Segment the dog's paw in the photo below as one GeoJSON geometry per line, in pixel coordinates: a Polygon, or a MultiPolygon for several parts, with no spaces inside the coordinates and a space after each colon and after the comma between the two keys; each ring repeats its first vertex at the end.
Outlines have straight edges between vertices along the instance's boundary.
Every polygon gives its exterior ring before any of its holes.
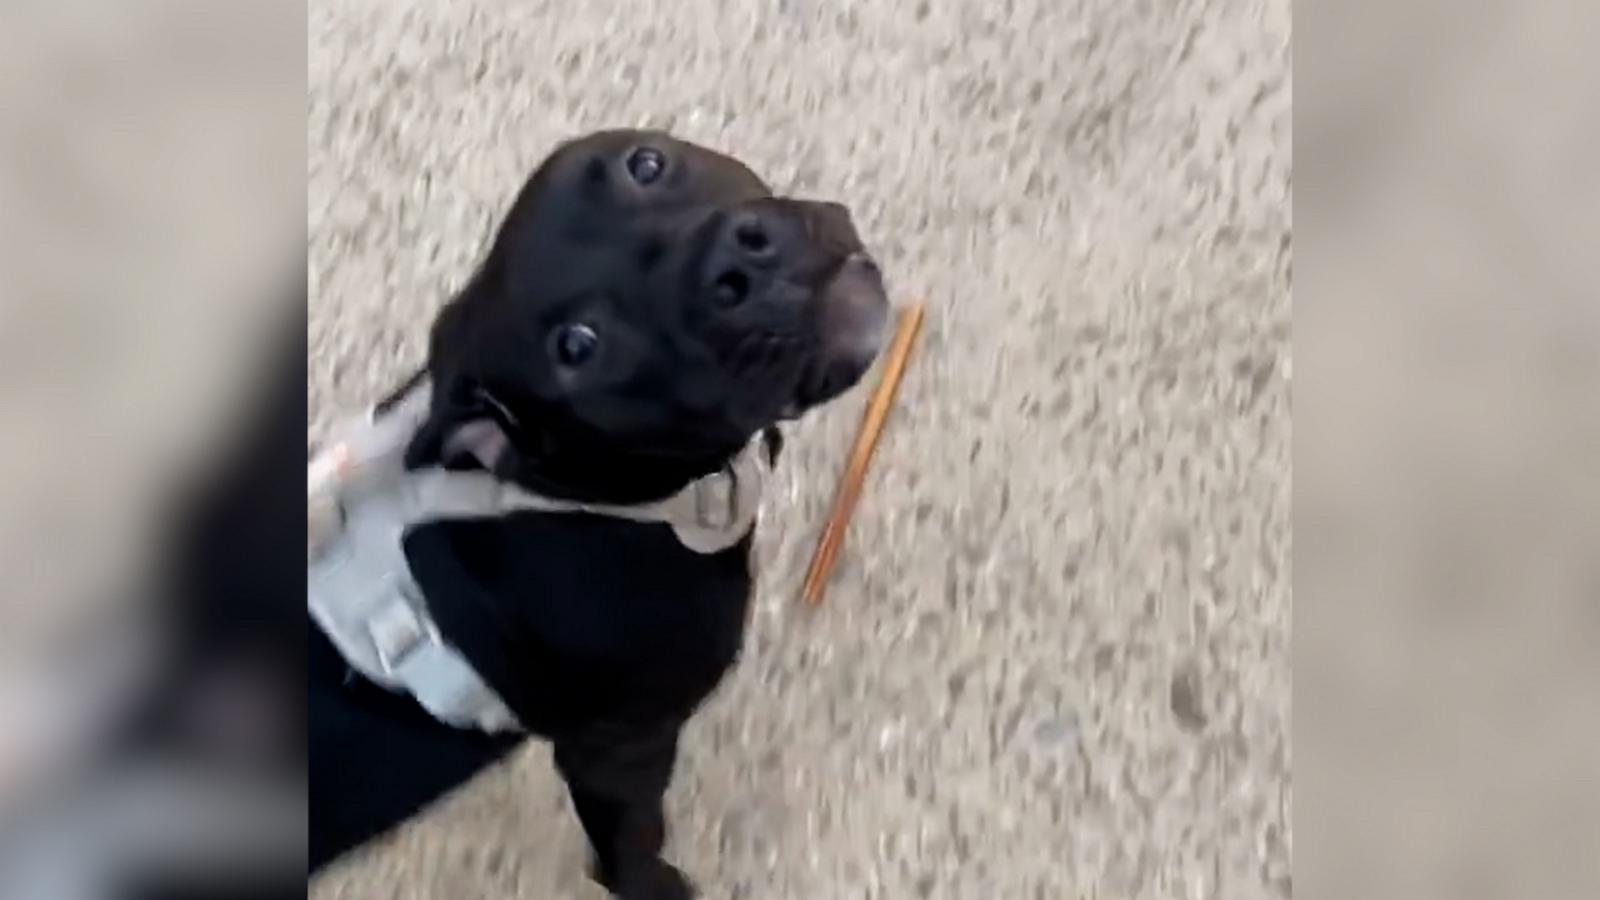
{"type": "Polygon", "coordinates": [[[664,861],[656,860],[652,864],[633,868],[614,878],[596,878],[619,900],[692,900],[696,895],[692,885],[681,871],[664,861]]]}

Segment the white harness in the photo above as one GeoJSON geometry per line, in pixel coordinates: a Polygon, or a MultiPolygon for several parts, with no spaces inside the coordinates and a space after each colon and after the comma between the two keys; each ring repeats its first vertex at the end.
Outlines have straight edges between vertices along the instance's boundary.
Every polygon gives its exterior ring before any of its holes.
{"type": "Polygon", "coordinates": [[[409,471],[403,465],[404,448],[427,415],[431,391],[425,378],[380,417],[372,410],[337,433],[308,465],[308,603],[309,613],[355,671],[390,690],[409,693],[435,717],[453,726],[497,732],[521,730],[513,713],[459,651],[442,638],[407,562],[401,541],[410,526],[433,521],[503,516],[518,511],[585,513],[670,525],[683,546],[706,555],[736,545],[755,525],[761,492],[770,470],[758,434],[725,469],[695,481],[676,494],[654,502],[628,506],[578,503],[541,496],[480,471],[460,472],[437,468],[409,471]]]}

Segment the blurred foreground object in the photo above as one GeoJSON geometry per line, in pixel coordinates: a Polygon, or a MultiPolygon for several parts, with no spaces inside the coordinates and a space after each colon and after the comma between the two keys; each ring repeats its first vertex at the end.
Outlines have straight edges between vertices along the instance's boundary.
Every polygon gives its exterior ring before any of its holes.
{"type": "Polygon", "coordinates": [[[303,889],[304,815],[303,628],[277,612],[298,592],[299,499],[294,490],[305,418],[304,106],[305,10],[261,0],[147,0],[137,3],[7,4],[0,11],[0,356],[0,803],[0,900],[291,895],[303,889]]]}

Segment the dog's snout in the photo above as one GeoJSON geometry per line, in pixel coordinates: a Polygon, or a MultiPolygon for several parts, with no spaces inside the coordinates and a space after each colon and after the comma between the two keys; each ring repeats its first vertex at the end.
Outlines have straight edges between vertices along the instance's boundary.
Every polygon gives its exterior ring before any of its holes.
{"type": "Polygon", "coordinates": [[[763,261],[770,258],[776,253],[769,230],[758,214],[747,212],[737,217],[733,225],[732,232],[733,241],[744,256],[754,260],[763,261]]]}
{"type": "Polygon", "coordinates": [[[824,241],[831,243],[847,243],[857,245],[861,244],[847,207],[837,202],[813,202],[804,204],[807,213],[814,221],[814,229],[824,241]]]}
{"type": "Polygon", "coordinates": [[[875,262],[862,251],[848,256],[824,291],[821,319],[823,338],[832,353],[863,369],[874,359],[882,346],[887,319],[888,303],[883,277],[875,262]]]}
{"type": "Polygon", "coordinates": [[[876,279],[881,282],[882,273],[876,261],[864,251],[857,251],[850,254],[845,260],[841,268],[841,274],[876,279]]]}
{"type": "Polygon", "coordinates": [[[794,205],[780,201],[762,201],[745,207],[729,216],[719,238],[719,248],[730,260],[768,265],[776,263],[792,263],[804,254],[811,239],[807,224],[794,205]]]}
{"type": "Polygon", "coordinates": [[[747,204],[718,220],[703,275],[719,302],[738,302],[762,292],[765,286],[777,281],[816,288],[836,270],[841,260],[861,251],[861,244],[846,207],[837,203],[766,198],[747,204]],[[730,290],[729,284],[748,286],[746,290],[730,290]]]}

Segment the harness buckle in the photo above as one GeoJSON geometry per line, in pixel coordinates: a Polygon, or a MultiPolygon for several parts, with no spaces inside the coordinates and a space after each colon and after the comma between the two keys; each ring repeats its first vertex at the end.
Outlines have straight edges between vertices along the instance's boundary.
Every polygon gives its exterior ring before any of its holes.
{"type": "MultiPolygon", "coordinates": [[[[368,622],[368,630],[378,654],[380,664],[385,672],[392,675],[414,651],[432,639],[432,635],[409,603],[404,600],[395,600],[373,615],[368,622]]],[[[388,580],[394,590],[403,590],[405,585],[402,581],[391,576],[388,580]]]]}
{"type": "Polygon", "coordinates": [[[733,526],[738,515],[738,478],[734,470],[729,466],[702,479],[694,490],[696,523],[701,527],[713,530],[722,530],[733,526]]]}

